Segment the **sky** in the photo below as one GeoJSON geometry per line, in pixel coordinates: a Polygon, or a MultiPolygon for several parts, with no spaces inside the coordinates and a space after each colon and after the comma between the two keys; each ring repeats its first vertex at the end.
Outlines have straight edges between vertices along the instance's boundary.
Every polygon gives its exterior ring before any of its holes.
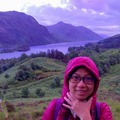
{"type": "Polygon", "coordinates": [[[15,11],[27,13],[25,14],[30,15],[36,19],[38,23],[45,26],[52,25],[53,25],[59,22],[60,21],[62,21],[66,23],[69,23],[75,26],[83,26],[88,28],[97,33],[101,35],[112,36],[118,34],[120,34],[120,12],[119,14],[120,8],[120,0],[0,0],[0,12],[11,11],[15,10],[15,11]]]}

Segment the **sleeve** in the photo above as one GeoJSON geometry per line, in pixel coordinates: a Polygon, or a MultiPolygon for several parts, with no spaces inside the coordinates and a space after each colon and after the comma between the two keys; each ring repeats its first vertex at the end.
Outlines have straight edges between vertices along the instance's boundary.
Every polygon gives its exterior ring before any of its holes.
{"type": "Polygon", "coordinates": [[[112,113],[109,106],[104,102],[103,102],[101,103],[100,104],[100,120],[113,120],[112,113]]]}
{"type": "Polygon", "coordinates": [[[45,110],[42,116],[42,120],[53,120],[54,118],[54,112],[56,101],[58,99],[53,99],[49,104],[47,108],[45,110]]]}

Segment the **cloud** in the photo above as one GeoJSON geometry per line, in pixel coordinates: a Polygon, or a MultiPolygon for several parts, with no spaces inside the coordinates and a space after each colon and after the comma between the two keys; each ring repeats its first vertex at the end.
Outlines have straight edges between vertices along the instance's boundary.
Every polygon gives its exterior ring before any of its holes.
{"type": "Polygon", "coordinates": [[[45,24],[47,25],[54,24],[60,21],[68,22],[66,21],[70,22],[73,14],[73,11],[71,9],[58,7],[53,7],[50,5],[44,5],[46,6],[42,6],[38,7],[32,6],[27,9],[27,13],[30,14],[31,14],[36,18],[38,22],[45,25],[45,24]],[[47,20],[47,24],[46,22],[47,20]]]}
{"type": "Polygon", "coordinates": [[[120,12],[120,1],[118,0],[11,0],[8,7],[7,4],[8,0],[3,0],[0,2],[1,7],[0,8],[5,10],[9,8],[10,10],[14,9],[15,10],[24,12],[29,15],[33,16],[40,24],[45,25],[50,25],[55,24],[60,21],[64,21],[63,22],[72,24],[76,26],[84,26],[91,29],[92,30],[97,33],[102,33],[104,32],[105,34],[112,35],[116,34],[120,32],[120,25],[119,21],[120,17],[119,10],[120,12]],[[118,27],[113,27],[113,26],[117,26],[118,27]]]}
{"type": "Polygon", "coordinates": [[[70,0],[69,2],[70,4],[75,6],[79,9],[83,9],[81,8],[87,9],[91,9],[95,11],[101,11],[106,9],[106,4],[105,0],[70,0]]]}
{"type": "Polygon", "coordinates": [[[120,10],[120,1],[118,0],[107,0],[108,5],[111,10],[119,12],[120,10]]]}
{"type": "MultiPolygon", "coordinates": [[[[108,0],[107,1],[103,0],[64,0],[62,1],[61,1],[60,5],[56,7],[51,6],[53,5],[48,4],[43,6],[37,7],[35,6],[31,6],[27,9],[27,13],[32,15],[32,16],[36,18],[39,23],[45,25],[51,25],[61,21],[72,24],[78,26],[84,26],[89,28],[95,32],[98,33],[103,33],[113,35],[114,34],[116,29],[116,34],[120,31],[120,27],[114,28],[116,27],[111,27],[116,25],[119,26],[119,16],[118,12],[119,6],[117,9],[117,3],[114,3],[112,0],[111,2],[108,0]],[[100,25],[103,26],[105,27],[103,28],[101,28],[100,25]],[[64,4],[64,8],[63,6],[62,4],[64,4]],[[110,25],[110,29],[109,27],[110,25]],[[111,31],[111,34],[110,33],[111,31]]],[[[119,1],[118,4],[120,3],[119,1]]]]}
{"type": "Polygon", "coordinates": [[[77,26],[80,25],[86,25],[86,26],[92,23],[92,21],[96,21],[94,23],[98,24],[98,20],[97,22],[98,18],[100,23],[102,19],[101,18],[103,17],[104,13],[103,14],[97,11],[90,9],[79,9],[77,8],[73,5],[68,4],[66,7],[66,8],[57,7],[53,7],[50,5],[46,5],[38,7],[32,6],[27,9],[27,13],[29,14],[29,13],[33,15],[37,20],[39,23],[43,24],[48,24],[48,25],[56,23],[60,21],[64,21],[65,22],[70,23],[77,26]],[[47,20],[47,23],[46,22],[47,20]]]}

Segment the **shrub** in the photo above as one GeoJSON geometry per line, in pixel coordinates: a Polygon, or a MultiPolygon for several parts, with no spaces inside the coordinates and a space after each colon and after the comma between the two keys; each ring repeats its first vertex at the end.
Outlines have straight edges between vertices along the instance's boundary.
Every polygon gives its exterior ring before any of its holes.
{"type": "Polygon", "coordinates": [[[29,94],[29,89],[26,87],[22,89],[22,97],[27,98],[28,98],[29,94]]]}
{"type": "Polygon", "coordinates": [[[61,78],[57,77],[53,80],[55,81],[56,87],[60,87],[60,79],[61,78]]]}
{"type": "Polygon", "coordinates": [[[60,79],[61,78],[57,77],[54,79],[55,80],[51,82],[50,87],[53,88],[60,87],[60,79]]]}
{"type": "Polygon", "coordinates": [[[15,109],[14,105],[8,102],[5,102],[6,106],[8,112],[14,112],[15,110],[15,109]]]}
{"type": "Polygon", "coordinates": [[[54,81],[53,80],[50,84],[51,89],[52,88],[55,88],[56,86],[54,81]]]}
{"type": "Polygon", "coordinates": [[[6,75],[3,77],[8,78],[11,76],[9,74],[4,74],[6,75]]]}
{"type": "Polygon", "coordinates": [[[15,76],[15,80],[22,81],[30,79],[34,79],[35,77],[35,72],[26,66],[22,65],[19,67],[19,72],[18,70],[15,76]]]}
{"type": "Polygon", "coordinates": [[[40,97],[43,97],[45,94],[44,90],[43,92],[42,89],[38,88],[37,90],[36,88],[36,95],[40,97]]]}

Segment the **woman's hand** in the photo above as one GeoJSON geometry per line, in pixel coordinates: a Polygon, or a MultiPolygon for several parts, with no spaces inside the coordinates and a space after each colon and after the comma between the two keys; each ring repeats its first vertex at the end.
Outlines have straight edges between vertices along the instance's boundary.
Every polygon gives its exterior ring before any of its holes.
{"type": "Polygon", "coordinates": [[[63,106],[75,112],[76,115],[82,120],[91,120],[90,110],[92,101],[93,98],[91,98],[87,101],[80,101],[73,96],[72,94],[68,93],[67,92],[67,97],[64,97],[65,101],[69,104],[64,104],[63,102],[63,106]]]}

